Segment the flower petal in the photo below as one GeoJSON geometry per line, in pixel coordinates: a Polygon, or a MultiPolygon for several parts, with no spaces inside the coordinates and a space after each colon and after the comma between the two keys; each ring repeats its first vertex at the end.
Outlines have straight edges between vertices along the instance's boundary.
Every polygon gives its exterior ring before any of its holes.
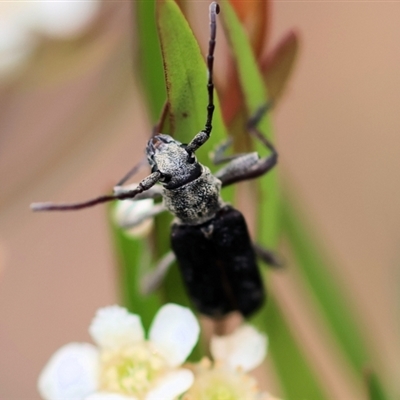
{"type": "Polygon", "coordinates": [[[100,2],[96,0],[90,1],[82,1],[78,2],[64,1],[37,2],[36,7],[36,13],[33,27],[45,34],[58,38],[65,38],[77,36],[83,32],[94,19],[97,14],[100,7],[100,2]]]}
{"type": "Polygon", "coordinates": [[[144,340],[144,330],[139,316],[135,314],[130,314],[127,309],[116,305],[107,307],[98,310],[89,328],[89,332],[96,344],[103,348],[117,348],[144,340]]]}
{"type": "Polygon", "coordinates": [[[149,338],[151,342],[156,345],[158,350],[162,352],[170,366],[177,366],[183,363],[191,352],[198,340],[200,329],[199,325],[194,315],[190,309],[174,304],[170,303],[163,306],[158,312],[154,319],[150,329],[149,338]]]}
{"type": "Polygon", "coordinates": [[[210,350],[214,360],[223,362],[231,368],[235,369],[239,367],[246,372],[251,370],[260,365],[266,355],[267,347],[267,337],[249,325],[243,325],[230,335],[224,336],[215,336],[211,338],[210,346],[210,350]]]}
{"type": "Polygon", "coordinates": [[[13,74],[17,68],[27,60],[36,47],[37,41],[30,32],[28,27],[25,27],[22,21],[17,18],[13,18],[13,16],[9,16],[9,19],[5,18],[0,20],[0,78],[3,74],[6,77],[13,74]]]}
{"type": "Polygon", "coordinates": [[[154,218],[149,218],[143,219],[154,207],[154,199],[132,200],[128,199],[124,200],[118,201],[114,209],[114,219],[118,225],[124,228],[129,227],[125,231],[129,236],[136,237],[143,237],[149,234],[154,224],[154,218]]]}
{"type": "Polygon", "coordinates": [[[97,392],[85,397],[85,399],[83,400],[138,400],[138,398],[134,396],[129,396],[121,394],[106,392],[97,392]]]}
{"type": "Polygon", "coordinates": [[[62,347],[54,353],[40,374],[38,382],[38,389],[42,398],[46,400],[58,400],[62,399],[75,400],[80,400],[96,390],[98,386],[98,377],[99,355],[98,349],[94,345],[83,343],[70,343],[62,347]]]}
{"type": "Polygon", "coordinates": [[[149,392],[145,398],[145,400],[172,400],[181,394],[185,392],[192,386],[194,379],[194,375],[190,370],[186,369],[180,369],[166,374],[154,384],[157,386],[149,392]]]}

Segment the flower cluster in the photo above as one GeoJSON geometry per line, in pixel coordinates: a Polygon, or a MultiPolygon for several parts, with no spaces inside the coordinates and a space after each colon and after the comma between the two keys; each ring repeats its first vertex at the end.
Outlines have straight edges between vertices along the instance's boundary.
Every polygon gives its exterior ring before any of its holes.
{"type": "Polygon", "coordinates": [[[5,1],[0,3],[0,76],[10,74],[28,58],[37,46],[40,38],[44,36],[56,38],[67,39],[72,38],[82,33],[85,29],[95,17],[98,12],[100,4],[98,0],[77,2],[67,1],[51,1],[25,2],[15,1],[7,2],[5,1]]]}
{"type": "Polygon", "coordinates": [[[267,340],[265,335],[259,333],[252,327],[247,324],[238,328],[235,332],[230,335],[219,337],[212,337],[210,345],[210,350],[214,363],[206,358],[192,367],[195,375],[194,383],[184,397],[184,400],[217,400],[221,399],[232,400],[272,400],[267,393],[260,393],[258,389],[256,380],[246,373],[252,370],[261,364],[265,357],[267,346],[267,340]]]}
{"type": "Polygon", "coordinates": [[[112,306],[98,310],[90,326],[89,331],[96,346],[86,343],[70,343],[59,349],[51,358],[40,375],[38,386],[42,398],[46,400],[173,400],[179,398],[187,400],[236,400],[272,400],[267,393],[260,393],[255,380],[246,373],[261,364],[266,354],[267,338],[246,324],[227,337],[212,337],[210,349],[214,361],[205,358],[198,364],[183,364],[198,341],[200,328],[198,323],[191,310],[175,304],[166,304],[157,313],[150,328],[147,341],[139,316],[128,312],[124,307],[112,306]]]}
{"type": "Polygon", "coordinates": [[[199,333],[198,322],[190,310],[175,304],[168,304],[161,308],[155,317],[149,332],[149,339],[145,340],[144,330],[138,315],[128,313],[127,309],[117,306],[107,307],[99,310],[92,322],[89,331],[97,347],[91,344],[71,343],[64,346],[53,355],[39,377],[39,391],[42,397],[47,400],[75,399],[98,400],[147,399],[145,400],[173,399],[189,389],[193,382],[193,374],[189,369],[179,368],[191,352],[198,339],[199,333]]]}

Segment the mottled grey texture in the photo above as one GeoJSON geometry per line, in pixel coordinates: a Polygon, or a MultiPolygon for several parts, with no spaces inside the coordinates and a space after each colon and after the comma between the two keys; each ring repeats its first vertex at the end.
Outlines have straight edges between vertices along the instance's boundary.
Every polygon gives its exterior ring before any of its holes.
{"type": "Polygon", "coordinates": [[[219,178],[232,178],[243,175],[243,171],[248,171],[252,168],[257,167],[260,158],[257,152],[252,152],[239,156],[235,158],[231,161],[224,167],[219,170],[215,175],[219,178]]]}
{"type": "Polygon", "coordinates": [[[223,202],[220,196],[221,184],[220,180],[213,176],[207,167],[202,166],[203,171],[200,177],[178,188],[171,190],[165,188],[163,196],[165,205],[168,210],[178,218],[180,222],[191,225],[199,225],[215,216],[215,213],[222,207],[223,202]]]}
{"type": "Polygon", "coordinates": [[[177,222],[193,225],[198,225],[214,217],[216,213],[221,207],[223,203],[220,195],[221,185],[221,181],[211,174],[210,170],[206,167],[198,163],[193,153],[187,150],[186,146],[177,141],[168,135],[161,134],[155,136],[148,142],[147,149],[147,153],[148,159],[153,171],[158,171],[162,177],[160,181],[163,187],[163,199],[165,207],[177,218],[177,222]]]}
{"type": "Polygon", "coordinates": [[[148,142],[147,149],[148,160],[152,168],[155,168],[168,180],[160,179],[160,181],[166,188],[175,188],[184,184],[196,177],[200,176],[201,170],[200,165],[196,162],[194,162],[195,156],[188,153],[188,152],[182,144],[168,135],[160,134],[154,137],[148,142]],[[191,158],[192,162],[188,162],[191,158]]]}

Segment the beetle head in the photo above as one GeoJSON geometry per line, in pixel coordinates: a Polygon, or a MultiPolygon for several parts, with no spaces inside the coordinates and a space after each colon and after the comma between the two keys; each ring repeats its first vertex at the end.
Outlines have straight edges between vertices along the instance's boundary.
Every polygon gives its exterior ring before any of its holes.
{"type": "Polygon", "coordinates": [[[198,178],[202,172],[202,168],[193,153],[186,150],[186,146],[168,135],[160,134],[151,138],[147,145],[146,152],[148,160],[153,172],[158,171],[161,173],[160,182],[168,189],[175,189],[198,178]]]}

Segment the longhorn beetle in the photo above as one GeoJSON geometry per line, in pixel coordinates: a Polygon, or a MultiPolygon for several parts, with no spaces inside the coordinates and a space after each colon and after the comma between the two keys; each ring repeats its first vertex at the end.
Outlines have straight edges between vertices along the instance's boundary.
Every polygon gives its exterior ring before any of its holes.
{"type": "Polygon", "coordinates": [[[101,196],[87,201],[69,204],[35,203],[30,206],[34,211],[77,210],[117,199],[141,199],[162,197],[163,205],[157,205],[145,215],[140,216],[136,223],[167,209],[175,216],[171,229],[171,244],[174,255],[170,253],[161,261],[156,271],[160,275],[176,257],[189,296],[200,313],[215,318],[221,317],[232,311],[238,311],[244,316],[248,316],[257,310],[263,303],[265,296],[264,286],[256,262],[256,254],[271,265],[278,265],[277,260],[271,252],[252,244],[244,218],[240,212],[222,200],[220,193],[221,188],[237,182],[256,178],[268,172],[277,162],[277,153],[274,147],[256,126],[268,107],[263,105],[248,122],[247,130],[271,152],[266,158],[260,158],[256,152],[224,157],[223,153],[229,144],[225,143],[216,151],[213,162],[218,163],[227,162],[226,166],[213,175],[207,167],[197,162],[195,152],[210,138],[214,108],[213,96],[214,92],[213,73],[214,52],[216,40],[216,16],[219,12],[219,5],[214,2],[210,6],[210,36],[207,60],[208,76],[207,88],[208,92],[208,103],[205,127],[187,144],[183,144],[166,134],[157,134],[149,140],[146,149],[147,159],[152,172],[133,189],[122,186],[138,168],[140,164],[128,173],[114,189],[114,194],[101,196]]]}

